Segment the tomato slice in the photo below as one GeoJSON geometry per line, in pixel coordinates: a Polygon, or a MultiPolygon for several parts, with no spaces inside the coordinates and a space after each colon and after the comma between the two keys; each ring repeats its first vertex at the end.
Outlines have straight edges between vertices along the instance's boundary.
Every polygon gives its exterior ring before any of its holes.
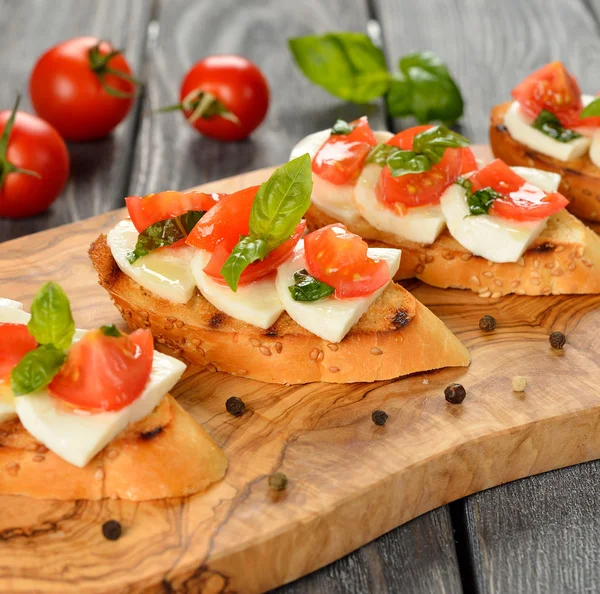
{"type": "Polygon", "coordinates": [[[49,385],[50,392],[58,398],[78,408],[97,411],[113,411],[120,410],[134,401],[141,395],[150,377],[154,352],[152,335],[149,330],[138,330],[129,335],[118,337],[106,336],[99,330],[94,330],[85,334],[83,338],[71,347],[64,365],[49,385]]]}
{"type": "Polygon", "coordinates": [[[12,370],[27,353],[37,347],[37,342],[29,332],[26,324],[0,323],[0,384],[8,381],[12,370]]]}
{"type": "Polygon", "coordinates": [[[371,148],[376,145],[376,139],[369,125],[367,116],[364,116],[350,123],[353,128],[352,132],[346,135],[332,134],[315,155],[312,164],[312,171],[324,179],[335,185],[342,185],[353,184],[358,178],[363,167],[364,162],[371,148]]]}
{"type": "MultiPolygon", "coordinates": [[[[242,273],[238,285],[245,285],[260,279],[272,272],[289,257],[294,248],[302,236],[306,227],[306,221],[302,220],[297,226],[291,238],[283,243],[270,253],[263,261],[259,261],[249,265],[242,273]]],[[[231,252],[237,240],[231,247],[226,241],[217,244],[214,250],[211,259],[203,271],[217,282],[226,286],[226,282],[220,272],[224,264],[231,252]]]]}
{"type": "Polygon", "coordinates": [[[494,201],[490,209],[490,214],[507,219],[522,221],[536,221],[552,215],[561,210],[568,204],[568,200],[561,194],[557,192],[547,193],[522,178],[500,159],[496,159],[491,163],[475,173],[469,178],[472,183],[473,192],[485,188],[491,188],[504,196],[494,201]]]}
{"type": "MultiPolygon", "coordinates": [[[[393,177],[388,166],[384,167],[375,189],[376,195],[381,202],[398,210],[403,210],[402,206],[413,207],[438,203],[442,194],[459,176],[465,169],[472,170],[472,165],[476,166],[474,155],[469,148],[447,148],[440,162],[432,166],[430,170],[426,172],[393,177]]],[[[389,140],[387,144],[406,150],[412,150],[415,136],[431,128],[431,125],[421,125],[402,131],[389,140]]]]}
{"type": "Polygon", "coordinates": [[[362,297],[370,294],[382,287],[391,279],[387,263],[382,260],[376,261],[368,257],[367,253],[368,245],[359,236],[349,232],[343,224],[333,224],[322,228],[307,235],[304,240],[305,252],[308,270],[313,277],[335,288],[335,297],[340,298],[362,297]]]}
{"type": "Polygon", "coordinates": [[[182,192],[174,191],[165,191],[160,193],[150,194],[144,197],[138,196],[130,196],[126,198],[126,205],[130,216],[138,232],[141,233],[154,223],[179,216],[189,211],[208,211],[226,194],[209,194],[193,191],[182,192]]]}
{"type": "Polygon", "coordinates": [[[557,116],[563,126],[569,128],[580,125],[579,115],[582,109],[581,92],[575,77],[570,74],[562,62],[556,61],[544,66],[530,75],[512,90],[512,95],[527,115],[532,118],[536,118],[544,108],[557,116]]]}

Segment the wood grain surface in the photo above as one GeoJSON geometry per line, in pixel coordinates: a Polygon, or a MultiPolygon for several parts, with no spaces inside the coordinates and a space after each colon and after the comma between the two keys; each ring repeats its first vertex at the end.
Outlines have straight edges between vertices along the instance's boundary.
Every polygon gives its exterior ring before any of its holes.
{"type": "MultiPolygon", "coordinates": [[[[296,578],[330,562],[396,526],[449,501],[504,482],[600,456],[600,396],[595,388],[600,366],[596,358],[600,319],[599,296],[516,297],[484,301],[466,291],[443,291],[415,283],[410,287],[469,347],[474,361],[468,370],[449,369],[376,384],[277,386],[191,368],[173,394],[202,423],[230,457],[230,469],[225,480],[205,493],[185,500],[136,504],[112,501],[51,505],[21,498],[0,498],[0,591],[95,592],[259,592],[296,578]],[[463,382],[469,394],[462,406],[452,406],[443,399],[443,388],[452,381],[463,382]],[[124,524],[125,534],[117,543],[102,540],[99,525],[111,516],[124,524]],[[286,492],[274,497],[266,485],[269,472],[284,471],[291,481],[286,492]],[[237,420],[224,411],[225,399],[234,394],[244,399],[250,411],[237,420]],[[552,351],[547,334],[558,329],[567,332],[569,343],[563,352],[552,351]],[[499,320],[494,334],[483,334],[476,324],[485,312],[499,320]],[[516,374],[527,376],[529,386],[523,395],[511,392],[510,377],[516,374]],[[369,414],[378,407],[387,411],[391,418],[383,429],[373,425],[369,414]]],[[[118,321],[118,314],[96,284],[84,249],[113,216],[105,215],[95,220],[5,243],[0,254],[0,273],[7,296],[29,301],[36,286],[50,277],[60,281],[72,298],[79,326],[118,321]],[[36,254],[39,266],[33,268],[29,254],[36,254]]],[[[266,178],[266,170],[210,185],[213,191],[230,191],[266,178]]]]}

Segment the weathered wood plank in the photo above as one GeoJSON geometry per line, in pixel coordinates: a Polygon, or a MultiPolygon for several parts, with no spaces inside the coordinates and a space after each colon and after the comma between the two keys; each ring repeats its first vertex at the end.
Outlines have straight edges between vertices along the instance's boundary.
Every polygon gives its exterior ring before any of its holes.
{"type": "MultiPolygon", "coordinates": [[[[28,94],[29,75],[38,57],[47,49],[62,40],[81,35],[94,35],[109,40],[117,47],[122,48],[134,71],[139,72],[143,61],[147,27],[150,16],[151,0],[133,0],[126,2],[119,0],[57,0],[41,2],[33,0],[0,0],[0,70],[2,77],[0,88],[0,109],[7,109],[13,105],[16,91],[22,94],[21,109],[33,113],[28,94]]],[[[6,240],[94,215],[121,206],[130,174],[136,126],[136,108],[133,108],[126,120],[120,125],[112,136],[96,142],[70,144],[71,177],[62,195],[49,211],[32,218],[18,220],[0,219],[0,241],[6,240]]]]}

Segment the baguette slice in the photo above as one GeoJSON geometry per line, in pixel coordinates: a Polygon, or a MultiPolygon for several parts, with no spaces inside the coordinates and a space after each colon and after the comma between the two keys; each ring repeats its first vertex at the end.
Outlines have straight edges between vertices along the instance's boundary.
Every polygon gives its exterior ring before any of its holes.
{"type": "Polygon", "coordinates": [[[120,271],[106,242],[106,237],[102,235],[90,247],[90,256],[99,276],[99,282],[106,289],[130,328],[150,328],[157,342],[190,362],[213,369],[272,383],[296,384],[322,381],[335,383],[366,382],[389,379],[416,372],[451,366],[467,366],[470,360],[468,351],[441,321],[402,287],[391,283],[340,343],[331,344],[309,332],[297,324],[285,313],[266,331],[232,318],[217,309],[197,292],[187,304],[177,304],[161,298],[146,290],[120,271]]]}
{"type": "MultiPolygon", "coordinates": [[[[349,230],[362,236],[371,247],[396,247],[402,250],[400,268],[395,279],[405,279],[415,277],[432,286],[444,288],[470,289],[484,298],[491,297],[495,298],[514,293],[521,295],[578,294],[591,294],[600,293],[600,237],[571,214],[563,210],[549,219],[547,226],[517,263],[493,263],[483,258],[473,255],[459,244],[446,229],[432,245],[425,245],[412,242],[401,241],[392,234],[380,232],[363,219],[356,225],[347,225],[349,230]]],[[[306,216],[308,230],[314,230],[336,221],[312,204],[306,216]]]]}
{"type": "Polygon", "coordinates": [[[577,216],[583,219],[594,221],[600,221],[600,168],[593,164],[587,153],[580,158],[565,162],[553,158],[533,150],[513,139],[504,124],[504,116],[512,102],[507,102],[496,106],[491,110],[490,119],[490,144],[494,155],[509,165],[532,167],[558,173],[563,177],[558,190],[570,201],[568,209],[577,216]]]}
{"type": "Polygon", "coordinates": [[[171,396],[167,395],[149,416],[132,425],[105,448],[83,468],[73,466],[42,446],[26,431],[17,419],[0,424],[0,495],[24,495],[29,497],[60,500],[97,500],[108,497],[137,501],[187,496],[203,490],[224,476],[227,466],[226,456],[204,430],[171,396]]]}

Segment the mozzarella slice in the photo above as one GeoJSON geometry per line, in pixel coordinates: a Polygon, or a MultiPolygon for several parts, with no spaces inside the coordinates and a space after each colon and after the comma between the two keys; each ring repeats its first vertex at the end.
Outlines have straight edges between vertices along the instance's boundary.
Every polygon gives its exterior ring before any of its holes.
{"type": "Polygon", "coordinates": [[[187,366],[176,359],[155,351],[150,378],[141,396],[129,405],[118,411],[97,413],[93,414],[75,411],[45,390],[15,398],[16,410],[22,424],[30,434],[64,460],[78,467],[83,467],[125,428],[149,415],[160,402],[164,396],[177,382],[187,366]]]}
{"type": "MultiPolygon", "coordinates": [[[[301,302],[293,300],[288,287],[294,284],[294,273],[307,267],[304,251],[304,244],[302,239],[297,245],[291,258],[278,268],[276,283],[279,297],[290,317],[301,326],[323,339],[333,343],[340,342],[385,289],[386,285],[370,295],[365,297],[346,299],[338,299],[331,297],[314,302],[301,302]]],[[[376,260],[385,260],[388,265],[391,279],[399,269],[401,250],[382,248],[368,248],[368,256],[376,260]]]]}
{"type": "Polygon", "coordinates": [[[181,246],[158,250],[139,259],[132,265],[127,259],[127,255],[135,249],[138,233],[135,227],[130,219],[125,219],[117,224],[108,234],[107,242],[114,258],[121,271],[142,286],[160,297],[176,303],[186,303],[193,295],[195,288],[195,282],[189,264],[195,252],[194,248],[187,246],[181,246]]]}
{"type": "Polygon", "coordinates": [[[585,154],[590,146],[590,139],[584,136],[565,143],[555,140],[538,130],[532,127],[533,120],[524,114],[520,107],[519,103],[515,101],[511,105],[507,111],[504,118],[504,124],[513,139],[532,149],[549,156],[562,161],[567,161],[578,158],[585,154]]]}
{"type": "Polygon", "coordinates": [[[217,283],[203,271],[210,260],[211,253],[201,250],[196,253],[191,263],[191,270],[198,288],[204,297],[219,310],[234,318],[253,325],[263,329],[267,329],[272,326],[284,310],[283,306],[278,296],[273,276],[269,276],[249,284],[238,286],[237,292],[233,292],[228,286],[217,283]]]}
{"type": "Polygon", "coordinates": [[[592,162],[596,167],[600,167],[600,130],[596,130],[592,138],[589,153],[589,157],[592,162]]]}
{"type": "Polygon", "coordinates": [[[375,190],[382,168],[375,164],[369,164],[364,169],[357,183],[354,193],[354,201],[361,216],[374,227],[379,230],[393,234],[399,241],[406,240],[424,244],[432,244],[445,227],[445,220],[440,205],[427,205],[419,207],[409,208],[406,214],[402,215],[381,203],[375,194],[375,190]]]}
{"type": "Polygon", "coordinates": [[[561,174],[550,172],[534,168],[514,166],[510,168],[525,180],[541,189],[545,192],[549,193],[557,191],[561,181],[561,174]]]}

